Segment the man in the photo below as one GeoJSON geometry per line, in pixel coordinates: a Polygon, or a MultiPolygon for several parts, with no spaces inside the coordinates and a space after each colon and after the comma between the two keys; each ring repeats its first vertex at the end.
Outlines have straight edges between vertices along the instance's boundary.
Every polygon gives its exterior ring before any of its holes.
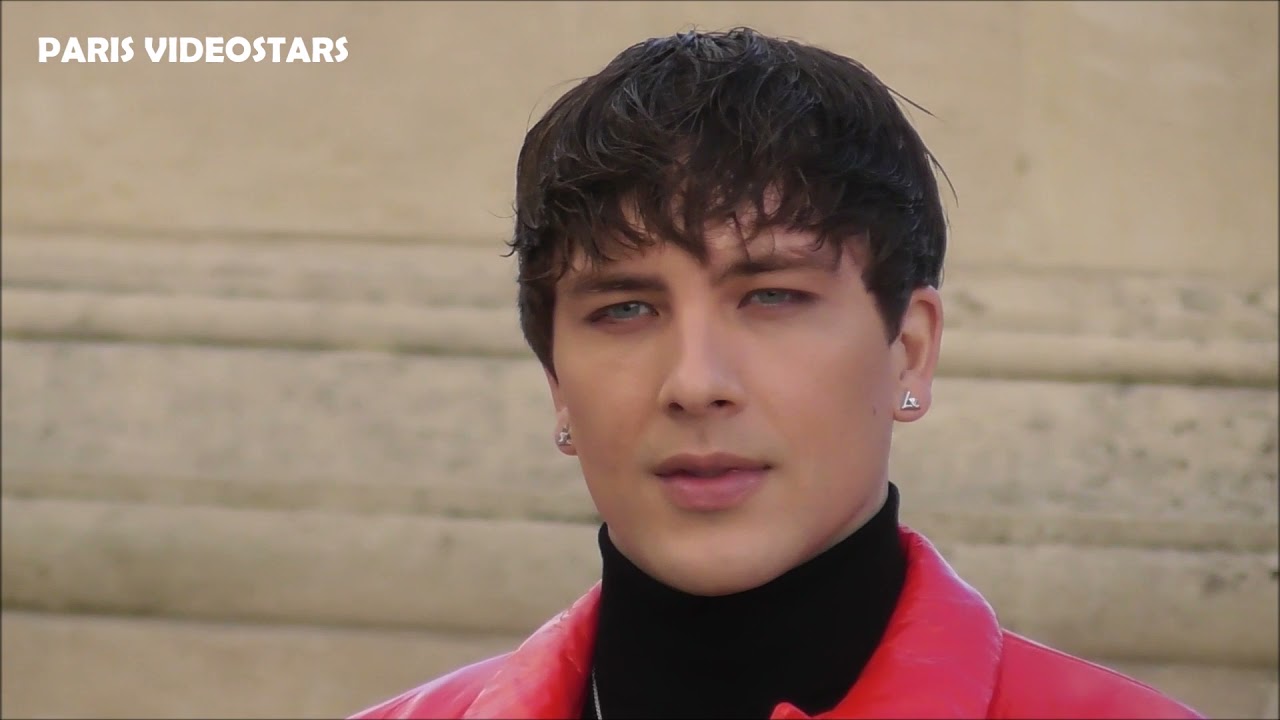
{"type": "Polygon", "coordinates": [[[819,49],[741,29],[725,33],[687,33],[638,43],[561,98],[529,133],[518,158],[515,248],[519,259],[519,309],[524,336],[545,369],[556,413],[555,444],[576,458],[601,517],[602,582],[513,652],[469,666],[373,708],[356,717],[687,717],[1198,717],[1194,712],[1145,685],[1002,630],[989,605],[953,573],[925,538],[898,524],[898,489],[888,481],[892,424],[919,420],[929,410],[944,318],[939,292],[947,230],[931,154],[903,115],[891,90],[858,63],[819,49]]]}

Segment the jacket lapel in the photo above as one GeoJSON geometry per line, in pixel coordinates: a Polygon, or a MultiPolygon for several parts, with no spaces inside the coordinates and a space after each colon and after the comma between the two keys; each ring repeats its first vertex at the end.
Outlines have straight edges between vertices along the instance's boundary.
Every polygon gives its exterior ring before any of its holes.
{"type": "Polygon", "coordinates": [[[985,718],[994,694],[1002,651],[1002,633],[994,612],[978,592],[960,578],[925,537],[903,526],[899,531],[908,557],[908,569],[901,597],[881,643],[856,684],[841,703],[818,718],[985,718]]]}
{"type": "MultiPolygon", "coordinates": [[[[903,526],[899,534],[906,550],[908,566],[902,594],[882,640],[854,687],[835,708],[815,718],[985,718],[993,697],[1002,649],[1002,634],[994,613],[980,594],[960,578],[925,537],[903,526]]],[[[600,587],[599,582],[570,607],[531,635],[488,681],[463,717],[470,718],[555,718],[578,717],[584,700],[598,617],[600,587]]],[[[782,703],[772,715],[777,720],[809,717],[793,705],[782,703]]]]}
{"type": "Polygon", "coordinates": [[[465,718],[577,718],[581,710],[594,644],[598,613],[600,587],[598,583],[566,610],[542,626],[514,651],[482,689],[464,715],[465,718]]]}

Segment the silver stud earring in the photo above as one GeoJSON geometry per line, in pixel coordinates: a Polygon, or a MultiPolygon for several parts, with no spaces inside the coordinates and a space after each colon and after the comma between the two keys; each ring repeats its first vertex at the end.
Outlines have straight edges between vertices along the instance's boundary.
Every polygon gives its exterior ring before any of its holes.
{"type": "Polygon", "coordinates": [[[556,444],[561,447],[565,447],[572,444],[572,439],[569,428],[566,426],[561,429],[556,438],[556,444]]]}
{"type": "Polygon", "coordinates": [[[919,402],[908,389],[904,396],[901,409],[906,410],[916,410],[920,408],[919,402]]]}

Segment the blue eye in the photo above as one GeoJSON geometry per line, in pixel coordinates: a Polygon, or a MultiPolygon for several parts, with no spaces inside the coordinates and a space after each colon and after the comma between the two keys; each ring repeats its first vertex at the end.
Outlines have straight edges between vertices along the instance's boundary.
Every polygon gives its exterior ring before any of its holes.
{"type": "Polygon", "coordinates": [[[628,320],[642,315],[645,311],[649,309],[645,303],[635,302],[626,302],[607,307],[600,311],[599,315],[604,319],[613,320],[628,320]]]}
{"type": "Polygon", "coordinates": [[[753,299],[758,299],[759,304],[766,305],[773,305],[782,304],[788,301],[796,299],[795,293],[786,290],[772,289],[763,289],[751,293],[750,297],[753,299]]]}

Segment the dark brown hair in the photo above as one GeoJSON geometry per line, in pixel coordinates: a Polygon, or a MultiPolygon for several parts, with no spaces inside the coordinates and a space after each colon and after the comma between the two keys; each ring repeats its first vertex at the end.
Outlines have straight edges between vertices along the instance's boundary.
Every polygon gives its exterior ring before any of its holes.
{"type": "Polygon", "coordinates": [[[726,32],[687,32],[637,43],[561,97],[527,134],[518,158],[514,236],[509,246],[518,256],[518,303],[522,332],[535,355],[552,374],[552,322],[556,283],[579,253],[592,266],[612,259],[611,251],[669,241],[705,262],[704,228],[725,221],[753,233],[772,226],[813,232],[819,244],[835,240],[837,253],[855,239],[865,285],[875,297],[889,340],[896,338],[911,291],[924,285],[940,286],[946,242],[946,221],[933,170],[938,164],[895,101],[898,95],[858,62],[825,50],[740,27],[726,32]]]}

